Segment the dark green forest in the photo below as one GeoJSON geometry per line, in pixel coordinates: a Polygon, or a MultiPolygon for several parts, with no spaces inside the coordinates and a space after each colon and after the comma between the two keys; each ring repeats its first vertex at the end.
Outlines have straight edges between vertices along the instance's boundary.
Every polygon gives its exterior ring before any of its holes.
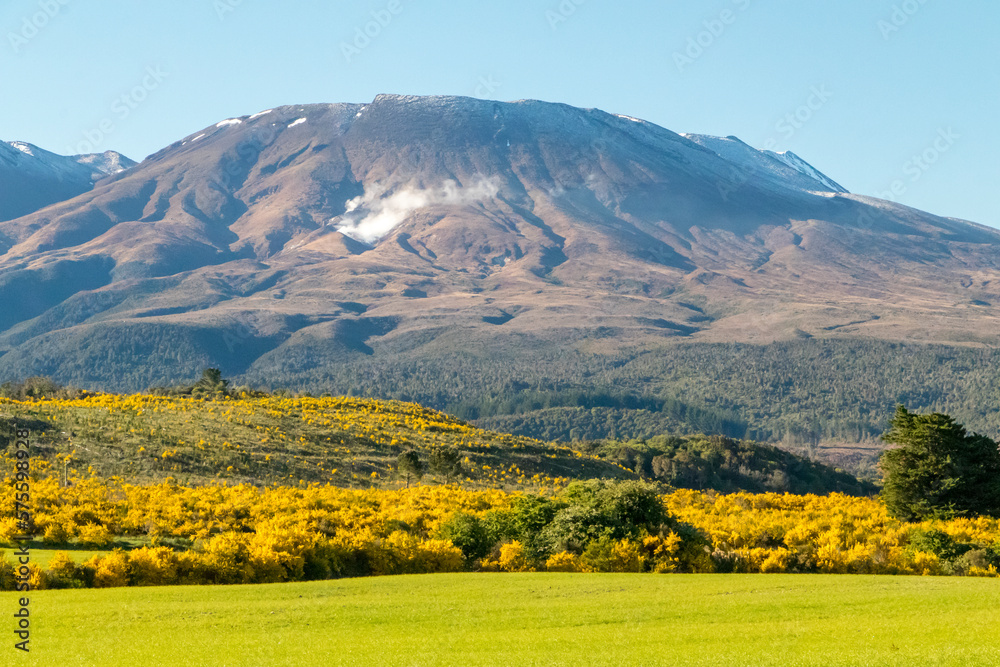
{"type": "Polygon", "coordinates": [[[411,349],[390,349],[368,356],[342,358],[341,364],[298,365],[290,358],[272,369],[256,364],[246,378],[265,385],[280,373],[297,388],[413,400],[471,419],[482,425],[546,439],[573,440],[644,437],[666,432],[681,434],[709,433],[806,448],[823,443],[874,443],[887,426],[896,405],[905,404],[921,412],[947,412],[975,430],[995,437],[1000,434],[1000,350],[853,340],[804,340],[760,346],[739,344],[674,344],[655,350],[621,350],[612,355],[588,355],[569,347],[555,351],[547,342],[524,339],[516,350],[499,343],[492,349],[438,350],[432,345],[411,349]]]}
{"type": "Polygon", "coordinates": [[[949,413],[973,430],[998,438],[1000,431],[1000,350],[845,339],[810,339],[764,345],[672,343],[656,348],[619,346],[610,353],[595,354],[582,351],[601,331],[557,342],[525,335],[508,335],[488,340],[463,340],[461,331],[374,339],[327,340],[292,346],[275,341],[246,340],[219,332],[136,326],[132,329],[112,329],[106,338],[57,342],[68,353],[60,358],[41,353],[29,362],[0,356],[0,378],[15,380],[21,375],[47,375],[69,384],[116,391],[141,391],[194,378],[204,367],[219,367],[235,386],[409,400],[451,413],[483,426],[551,440],[629,439],[667,433],[682,435],[703,433],[775,443],[806,452],[822,443],[876,443],[898,403],[918,411],[949,413]]]}
{"type": "Polygon", "coordinates": [[[870,482],[861,481],[849,474],[767,445],[717,436],[701,436],[683,437],[661,435],[649,438],[626,441],[599,441],[578,443],[583,451],[620,464],[638,473],[643,479],[665,483],[671,487],[724,492],[748,491],[756,493],[777,492],[828,494],[834,492],[863,496],[876,494],[878,488],[870,482]]]}

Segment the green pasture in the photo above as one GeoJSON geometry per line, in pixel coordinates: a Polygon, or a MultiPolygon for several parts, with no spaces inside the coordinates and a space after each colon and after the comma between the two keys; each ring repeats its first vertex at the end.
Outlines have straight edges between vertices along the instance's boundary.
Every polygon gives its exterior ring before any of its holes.
{"type": "MultiPolygon", "coordinates": [[[[11,631],[0,658],[3,665],[219,665],[260,667],[270,665],[773,665],[901,665],[1000,665],[1000,581],[984,579],[802,575],[455,574],[353,579],[323,582],[227,587],[181,587],[46,591],[31,593],[32,639],[30,656],[15,651],[11,631]]],[[[0,608],[11,629],[18,593],[1,593],[0,608]]]]}
{"type": "MultiPolygon", "coordinates": [[[[102,556],[110,553],[117,548],[128,550],[148,545],[148,541],[136,538],[119,538],[105,547],[95,547],[78,544],[67,544],[56,546],[46,545],[39,541],[32,541],[29,545],[29,553],[31,562],[43,569],[48,569],[51,561],[59,552],[66,552],[75,563],[80,564],[94,556],[102,556]]],[[[0,558],[6,558],[13,562],[16,548],[8,546],[0,546],[0,558]]]]}

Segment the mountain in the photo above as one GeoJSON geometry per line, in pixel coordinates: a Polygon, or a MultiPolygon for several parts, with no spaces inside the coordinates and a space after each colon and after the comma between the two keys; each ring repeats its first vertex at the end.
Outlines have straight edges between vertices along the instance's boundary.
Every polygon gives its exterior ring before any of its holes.
{"type": "Polygon", "coordinates": [[[123,155],[115,151],[108,150],[102,153],[75,155],[71,159],[80,164],[90,167],[93,171],[94,179],[98,180],[104,176],[114,175],[135,167],[138,163],[123,155]]]}
{"type": "Polygon", "coordinates": [[[683,134],[684,137],[714,152],[719,156],[732,163],[737,170],[742,170],[747,177],[752,176],[780,187],[789,187],[802,191],[824,191],[847,194],[847,190],[803,160],[792,152],[777,153],[769,150],[761,151],[753,148],[733,136],[724,138],[701,135],[683,134]]]}
{"type": "Polygon", "coordinates": [[[64,156],[55,154],[28,143],[15,141],[11,142],[0,142],[0,220],[9,220],[32,213],[49,205],[70,199],[91,189],[96,181],[135,166],[135,162],[117,152],[109,151],[99,154],[64,156]]]}
{"type": "MultiPolygon", "coordinates": [[[[254,383],[414,398],[439,407],[530,386],[543,392],[604,382],[641,395],[665,378],[642,365],[683,353],[698,359],[700,346],[842,340],[993,348],[1000,334],[1000,231],[848,192],[797,156],[755,150],[736,139],[682,135],[632,117],[535,101],[504,103],[463,98],[381,95],[369,104],[322,104],[283,107],[221,121],[171,144],[131,169],[104,178],[82,194],[0,225],[0,378],[47,374],[89,386],[131,390],[185,379],[209,364],[254,383]],[[609,374],[628,365],[628,380],[609,374]]],[[[698,401],[701,409],[737,410],[719,393],[698,401]]],[[[758,411],[740,413],[743,421],[766,418],[758,411]]],[[[868,428],[877,419],[863,413],[856,418],[868,428]]],[[[779,383],[775,401],[792,400],[779,383]]],[[[677,378],[676,391],[693,391],[677,378]]],[[[775,415],[776,428],[792,425],[775,415]]]]}

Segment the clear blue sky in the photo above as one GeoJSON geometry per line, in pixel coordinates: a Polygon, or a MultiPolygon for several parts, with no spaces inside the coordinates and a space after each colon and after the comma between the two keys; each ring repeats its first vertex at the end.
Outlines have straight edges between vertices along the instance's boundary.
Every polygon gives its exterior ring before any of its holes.
{"type": "Polygon", "coordinates": [[[0,138],[29,141],[61,154],[92,142],[95,150],[116,149],[137,159],[213,122],[279,105],[312,102],[365,102],[382,92],[479,96],[505,100],[536,98],[634,115],[676,131],[737,136],[759,148],[771,140],[776,150],[792,150],[854,192],[880,195],[896,185],[898,201],[936,213],[1000,226],[996,195],[1000,144],[1000,4],[994,0],[690,0],[686,1],[516,0],[465,2],[382,0],[265,2],[261,0],[173,0],[166,2],[55,0],[5,0],[0,7],[0,138]],[[348,57],[343,50],[372,19],[374,11],[386,26],[367,25],[376,36],[348,57]]]}

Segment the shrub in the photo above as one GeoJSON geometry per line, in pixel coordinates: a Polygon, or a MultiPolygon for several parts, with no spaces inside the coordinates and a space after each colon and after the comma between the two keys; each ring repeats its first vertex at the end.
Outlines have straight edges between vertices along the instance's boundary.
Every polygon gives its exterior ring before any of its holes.
{"type": "Polygon", "coordinates": [[[247,535],[230,531],[218,535],[212,538],[205,547],[203,555],[204,573],[212,583],[225,584],[239,584],[253,582],[254,572],[250,562],[250,556],[248,546],[248,540],[247,535]]]}
{"type": "Polygon", "coordinates": [[[497,540],[496,536],[491,534],[485,522],[478,517],[464,512],[457,512],[444,522],[439,529],[438,534],[442,539],[449,540],[454,546],[459,548],[466,559],[470,562],[481,559],[490,554],[497,540]]]}
{"type": "Polygon", "coordinates": [[[972,545],[959,544],[949,535],[941,530],[933,529],[917,530],[910,533],[910,550],[916,552],[923,552],[933,554],[943,561],[954,561],[972,549],[972,545]]]}
{"type": "Polygon", "coordinates": [[[373,575],[387,575],[420,573],[420,539],[406,531],[396,530],[383,540],[370,543],[365,550],[373,575]]]}
{"type": "Polygon", "coordinates": [[[605,536],[589,543],[583,553],[580,560],[586,570],[592,572],[642,572],[645,566],[643,550],[640,544],[627,539],[617,540],[605,536]]]}
{"type": "Polygon", "coordinates": [[[15,538],[21,535],[18,526],[17,519],[13,517],[0,518],[0,545],[7,546],[14,546],[16,541],[15,538]]]}
{"type": "Polygon", "coordinates": [[[639,543],[626,539],[616,541],[613,551],[612,572],[628,572],[635,573],[642,572],[645,567],[644,556],[642,547],[639,543]]]}
{"type": "Polygon", "coordinates": [[[419,567],[421,572],[428,573],[434,573],[457,572],[462,571],[464,564],[464,553],[448,540],[428,540],[421,543],[418,548],[419,567]]]}
{"type": "Polygon", "coordinates": [[[77,531],[78,538],[81,544],[98,547],[102,547],[106,546],[112,542],[113,537],[109,530],[103,525],[89,523],[79,527],[77,531]]]}
{"type": "Polygon", "coordinates": [[[16,572],[14,564],[5,556],[0,558],[0,590],[8,591],[12,591],[16,589],[16,572]]]}
{"type": "Polygon", "coordinates": [[[565,572],[569,573],[584,572],[584,567],[578,555],[570,552],[563,551],[549,557],[546,561],[545,566],[547,571],[552,572],[565,572]]]}
{"type": "Polygon", "coordinates": [[[784,573],[793,571],[795,563],[795,558],[793,552],[784,548],[771,550],[760,566],[760,572],[765,574],[772,573],[784,573]]]}
{"type": "Polygon", "coordinates": [[[934,554],[918,551],[913,555],[912,568],[915,573],[927,576],[938,576],[944,574],[945,571],[938,556],[934,554]]]}
{"type": "Polygon", "coordinates": [[[63,523],[57,522],[50,522],[45,528],[43,533],[42,542],[46,544],[64,544],[68,542],[72,534],[63,523]]]}
{"type": "Polygon", "coordinates": [[[129,584],[130,578],[129,555],[121,550],[116,550],[112,553],[104,556],[96,556],[85,562],[94,568],[94,574],[93,585],[98,588],[123,587],[129,584]]]}
{"type": "Polygon", "coordinates": [[[523,545],[518,541],[502,544],[499,550],[499,556],[496,563],[498,568],[503,571],[510,572],[525,572],[531,570],[530,566],[526,557],[523,545]]]}
{"type": "Polygon", "coordinates": [[[284,526],[272,521],[258,525],[257,530],[249,542],[249,562],[255,573],[255,580],[261,583],[284,581],[297,581],[305,578],[305,570],[306,558],[315,548],[318,538],[316,534],[300,526],[284,526]]]}
{"type": "Polygon", "coordinates": [[[130,583],[135,586],[153,586],[173,584],[177,582],[177,561],[175,553],[167,547],[143,547],[127,553],[130,567],[130,583]]]}
{"type": "Polygon", "coordinates": [[[49,564],[48,577],[49,587],[54,589],[61,588],[81,588],[86,586],[86,583],[81,575],[80,569],[66,551],[60,551],[54,555],[49,564]]]}
{"type": "Polygon", "coordinates": [[[683,541],[681,537],[673,532],[669,532],[665,535],[655,536],[647,536],[643,541],[643,548],[654,572],[661,573],[676,572],[682,565],[677,557],[680,553],[683,541]]]}

